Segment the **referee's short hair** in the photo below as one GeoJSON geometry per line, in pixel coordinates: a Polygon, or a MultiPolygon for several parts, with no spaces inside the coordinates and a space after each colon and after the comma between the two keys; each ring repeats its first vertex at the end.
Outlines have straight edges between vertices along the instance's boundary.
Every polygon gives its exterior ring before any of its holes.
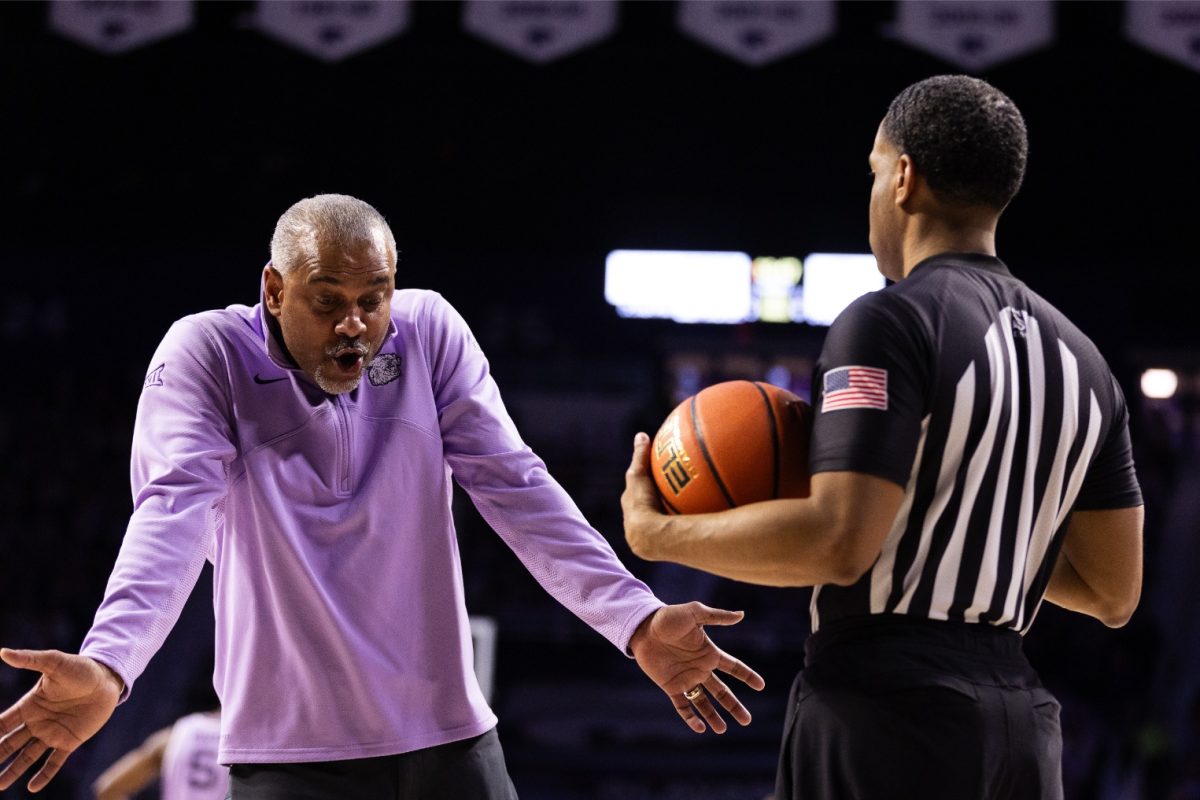
{"type": "Polygon", "coordinates": [[[882,124],[883,134],[901,153],[908,154],[937,197],[944,202],[1003,209],[1017,193],[1024,175],[1028,148],[1026,127],[1022,115],[1009,97],[985,81],[964,75],[946,75],[928,78],[904,89],[892,102],[882,124]]]}

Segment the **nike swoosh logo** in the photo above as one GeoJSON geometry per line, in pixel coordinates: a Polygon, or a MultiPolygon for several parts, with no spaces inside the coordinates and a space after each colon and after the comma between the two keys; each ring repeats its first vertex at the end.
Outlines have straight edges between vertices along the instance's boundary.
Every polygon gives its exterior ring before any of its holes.
{"type": "Polygon", "coordinates": [[[268,384],[277,382],[287,380],[286,376],[281,378],[265,379],[258,375],[255,375],[254,378],[255,383],[260,384],[268,384]]]}

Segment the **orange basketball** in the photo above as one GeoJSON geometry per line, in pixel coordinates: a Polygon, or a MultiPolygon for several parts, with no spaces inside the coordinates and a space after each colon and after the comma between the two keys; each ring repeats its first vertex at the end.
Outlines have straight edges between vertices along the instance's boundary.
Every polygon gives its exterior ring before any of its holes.
{"type": "Polygon", "coordinates": [[[809,495],[808,450],[812,414],[809,405],[790,392],[762,382],[743,380],[723,382],[706,388],[677,405],[654,437],[651,450],[651,470],[666,511],[683,514],[719,511],[746,504],[783,497],[805,497],[809,495]]]}

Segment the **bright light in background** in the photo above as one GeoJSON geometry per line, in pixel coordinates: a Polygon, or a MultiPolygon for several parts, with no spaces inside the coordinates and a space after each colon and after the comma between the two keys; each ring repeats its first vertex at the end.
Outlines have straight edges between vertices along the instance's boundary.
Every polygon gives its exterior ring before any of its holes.
{"type": "Polygon", "coordinates": [[[803,267],[803,320],[814,325],[829,325],[851,303],[864,294],[884,288],[886,280],[878,270],[874,255],[864,254],[813,253],[805,259],[803,267]]]}
{"type": "Polygon", "coordinates": [[[755,317],[761,321],[783,323],[803,320],[798,313],[798,295],[797,288],[801,278],[803,268],[800,259],[792,257],[779,258],[771,257],[754,258],[752,265],[753,293],[755,300],[755,317]]]}
{"type": "Polygon", "coordinates": [[[746,253],[723,251],[614,250],[606,257],[605,298],[623,317],[664,318],[686,323],[736,323],[745,321],[796,322],[827,326],[856,298],[884,287],[885,282],[871,254],[815,253],[802,260],[792,257],[760,257],[753,260],[746,253]]]}
{"type": "Polygon", "coordinates": [[[1147,398],[1156,399],[1166,399],[1172,397],[1177,392],[1179,380],[1175,370],[1156,368],[1145,370],[1142,374],[1140,384],[1142,392],[1147,398]]]}
{"type": "Polygon", "coordinates": [[[659,317],[684,322],[735,323],[752,317],[751,287],[751,260],[748,254],[739,252],[615,250],[606,257],[605,298],[624,317],[659,317]]]}

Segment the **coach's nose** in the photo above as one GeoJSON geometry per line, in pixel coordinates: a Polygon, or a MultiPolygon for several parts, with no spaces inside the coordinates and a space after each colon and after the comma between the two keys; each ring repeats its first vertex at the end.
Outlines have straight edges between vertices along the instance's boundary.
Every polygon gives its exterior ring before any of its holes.
{"type": "Polygon", "coordinates": [[[357,309],[355,309],[346,314],[339,322],[335,328],[335,332],[339,335],[349,338],[356,338],[362,335],[366,330],[366,326],[361,317],[357,309]]]}

